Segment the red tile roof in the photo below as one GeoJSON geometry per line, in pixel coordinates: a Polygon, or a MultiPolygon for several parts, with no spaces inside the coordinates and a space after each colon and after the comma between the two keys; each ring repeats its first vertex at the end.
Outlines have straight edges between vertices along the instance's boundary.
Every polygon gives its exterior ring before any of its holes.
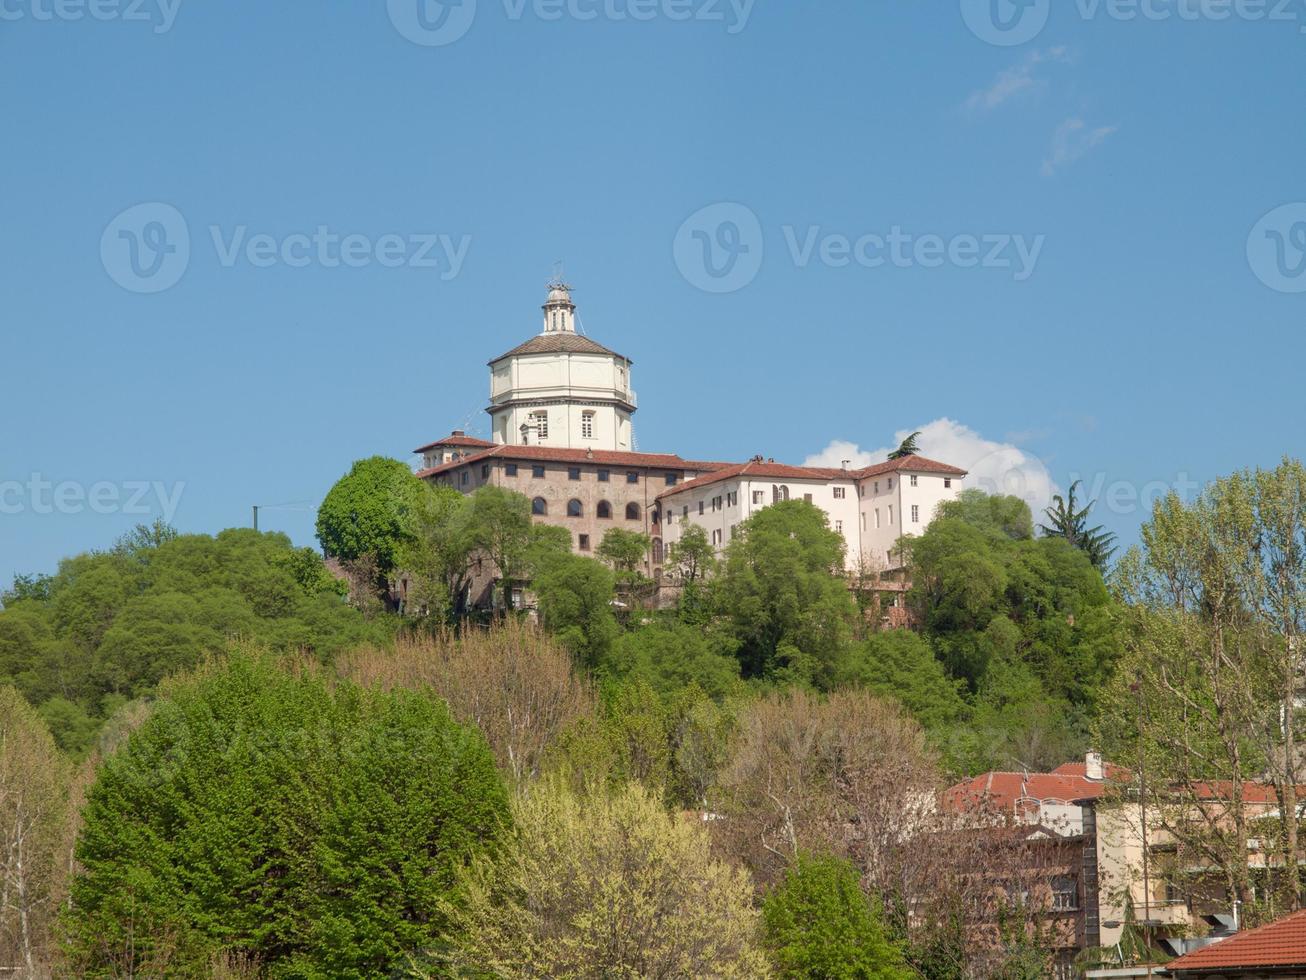
{"type": "Polygon", "coordinates": [[[917,455],[912,455],[894,460],[890,460],[854,471],[853,474],[858,480],[895,472],[928,473],[963,477],[968,474],[966,470],[917,455]]]}
{"type": "Polygon", "coordinates": [[[674,454],[663,454],[576,449],[555,447],[497,445],[489,449],[440,466],[420,471],[417,475],[423,479],[467,465],[478,463],[492,458],[533,462],[588,463],[640,467],[687,472],[697,472],[696,466],[674,454]]]}
{"type": "Polygon", "coordinates": [[[1259,928],[1239,933],[1176,959],[1165,965],[1159,972],[1163,975],[1180,977],[1232,969],[1255,969],[1273,967],[1306,967],[1306,909],[1291,914],[1259,928]]]}
{"type": "Polygon", "coordinates": [[[850,472],[840,469],[801,467],[771,462],[750,461],[746,463],[727,465],[659,494],[657,499],[673,496],[678,493],[732,479],[743,478],[826,481],[833,479],[851,479],[850,472]]]}
{"type": "Polygon", "coordinates": [[[660,494],[658,499],[726,480],[742,477],[768,479],[830,481],[835,480],[859,480],[889,473],[908,472],[961,476],[967,475],[965,470],[918,456],[912,456],[857,470],[847,470],[839,468],[791,466],[770,461],[760,462],[754,461],[726,466],[660,494]]]}
{"type": "Polygon", "coordinates": [[[611,350],[583,335],[567,332],[553,332],[539,335],[519,345],[487,363],[492,365],[509,357],[523,355],[563,353],[598,354],[617,357],[632,363],[628,358],[611,350]]]}
{"type": "Polygon", "coordinates": [[[955,810],[966,811],[988,807],[1012,810],[1031,801],[1072,803],[1099,799],[1106,791],[1109,784],[1103,780],[1091,780],[1079,775],[1047,773],[988,772],[950,787],[943,795],[944,802],[955,810]]]}
{"type": "Polygon", "coordinates": [[[491,448],[495,443],[459,434],[454,434],[413,450],[414,453],[421,453],[434,448],[448,446],[463,448],[491,448]]]}

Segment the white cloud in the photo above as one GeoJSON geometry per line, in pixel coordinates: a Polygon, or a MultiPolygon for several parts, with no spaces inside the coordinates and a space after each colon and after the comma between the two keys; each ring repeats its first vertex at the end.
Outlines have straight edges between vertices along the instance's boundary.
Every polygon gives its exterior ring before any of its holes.
{"type": "Polygon", "coordinates": [[[964,104],[971,112],[992,111],[1020,93],[1045,86],[1046,81],[1036,76],[1036,68],[1047,63],[1067,61],[1067,50],[1064,46],[1033,51],[1020,63],[1001,72],[988,87],[973,92],[964,104]]]}
{"type": "Polygon", "coordinates": [[[1105,126],[1089,129],[1082,118],[1070,117],[1059,125],[1053,135],[1052,144],[1048,158],[1043,162],[1042,173],[1045,177],[1053,176],[1058,170],[1075,162],[1100,144],[1117,130],[1116,126],[1105,126]]]}
{"type": "Polygon", "coordinates": [[[1052,495],[1059,490],[1044,462],[1012,444],[988,440],[962,423],[946,418],[941,418],[915,428],[896,432],[893,445],[869,451],[850,441],[834,440],[824,449],[806,459],[804,465],[838,468],[846,459],[854,469],[882,462],[908,436],[919,428],[918,444],[922,456],[969,470],[964,486],[994,494],[1009,494],[1025,500],[1037,518],[1050,503],[1052,495]]]}

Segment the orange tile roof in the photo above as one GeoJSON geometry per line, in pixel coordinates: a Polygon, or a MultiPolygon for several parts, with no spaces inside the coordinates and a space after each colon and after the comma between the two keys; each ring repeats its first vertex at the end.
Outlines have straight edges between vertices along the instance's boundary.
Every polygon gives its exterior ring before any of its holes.
{"type": "Polygon", "coordinates": [[[856,470],[848,470],[841,468],[793,466],[772,461],[755,461],[727,466],[659,494],[658,499],[726,480],[741,477],[753,477],[768,479],[830,481],[835,480],[860,480],[889,473],[910,472],[965,476],[968,471],[919,456],[911,456],[856,470]]]}
{"type": "Polygon", "coordinates": [[[667,470],[696,472],[695,466],[677,455],[563,448],[559,447],[495,445],[491,448],[436,467],[420,471],[417,475],[422,478],[438,475],[465,465],[475,464],[493,458],[534,462],[555,462],[605,464],[616,466],[633,466],[667,470]]]}
{"type": "Polygon", "coordinates": [[[1103,796],[1109,785],[1106,780],[1091,780],[1081,775],[1053,773],[988,772],[950,787],[943,795],[944,802],[958,811],[978,809],[987,806],[1013,810],[1020,804],[1035,800],[1040,801],[1070,803],[1095,800],[1103,796]]]}
{"type": "Polygon", "coordinates": [[[1252,930],[1239,933],[1171,961],[1158,971],[1163,975],[1180,977],[1232,969],[1255,969],[1273,967],[1306,967],[1306,909],[1288,915],[1276,921],[1252,930]]]}
{"type": "Polygon", "coordinates": [[[456,433],[449,436],[417,448],[412,452],[421,453],[433,448],[445,446],[451,446],[463,448],[491,448],[495,443],[456,433]]]}

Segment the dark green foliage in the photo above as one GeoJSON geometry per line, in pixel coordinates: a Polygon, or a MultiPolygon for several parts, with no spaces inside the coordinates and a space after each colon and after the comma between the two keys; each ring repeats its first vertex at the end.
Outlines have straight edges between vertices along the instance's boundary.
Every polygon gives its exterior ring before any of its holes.
{"type": "Polygon", "coordinates": [[[1053,496],[1053,505],[1044,512],[1050,524],[1040,524],[1039,529],[1045,536],[1063,539],[1073,547],[1083,551],[1098,569],[1105,570],[1116,549],[1115,544],[1116,536],[1101,526],[1087,527],[1088,515],[1096,501],[1091,501],[1081,509],[1077,509],[1076,490],[1082,483],[1077,480],[1069,489],[1065,498],[1060,495],[1053,496]]]}
{"type": "Polygon", "coordinates": [[[916,431],[903,440],[898,449],[892,452],[888,456],[888,460],[897,460],[912,456],[919,455],[919,450],[917,441],[922,432],[916,431]]]}
{"type": "Polygon", "coordinates": [[[853,649],[841,677],[841,682],[868,688],[876,693],[899,700],[933,738],[942,737],[967,721],[971,709],[963,696],[961,682],[951,678],[936,657],[928,641],[919,634],[908,630],[895,630],[874,634],[853,649]]]}
{"type": "Polygon", "coordinates": [[[601,672],[617,679],[644,682],[661,695],[667,696],[695,684],[717,701],[741,689],[739,663],[722,641],[699,628],[674,621],[659,620],[643,628],[622,635],[601,667],[601,672]]]}
{"type": "Polygon", "coordinates": [[[844,551],[843,537],[829,528],[824,513],[805,501],[786,501],[764,509],[739,526],[730,544],[721,574],[714,584],[716,605],[736,642],[744,676],[830,688],[850,641],[857,607],[841,574],[844,551]]]}
{"type": "Polygon", "coordinates": [[[344,561],[352,562],[368,556],[375,561],[379,576],[386,577],[393,571],[400,552],[411,536],[413,515],[427,486],[412,473],[407,465],[396,460],[376,456],[355,462],[350,471],[331,488],[318,511],[316,526],[318,538],[327,553],[344,561]]]}
{"type": "Polygon", "coordinates": [[[604,657],[617,637],[619,628],[612,610],[615,582],[613,572],[600,562],[566,553],[555,552],[542,561],[532,584],[538,599],[541,622],[562,641],[582,663],[592,668],[604,657]]]}
{"type": "Polygon", "coordinates": [[[766,898],[763,904],[766,943],[781,978],[832,980],[907,980],[915,974],[907,967],[902,950],[887,937],[875,905],[861,889],[859,875],[850,862],[832,857],[800,857],[782,882],[766,898]]]}
{"type": "Polygon", "coordinates": [[[987,498],[967,493],[957,502],[944,505],[942,513],[919,538],[904,539],[914,586],[908,598],[937,657],[951,676],[963,682],[973,709],[970,740],[950,739],[945,750],[954,763],[967,769],[1054,766],[1084,749],[1085,724],[1114,665],[1120,643],[1116,611],[1101,576],[1084,553],[1055,538],[1032,539],[1024,532],[1029,523],[1028,508],[1016,498],[987,498]]]}
{"type": "Polygon", "coordinates": [[[385,622],[369,623],[345,603],[338,582],[327,573],[320,557],[310,549],[295,549],[285,536],[242,529],[224,531],[215,538],[201,535],[180,536],[146,528],[109,552],[87,554],[64,560],[58,573],[36,590],[20,586],[0,615],[0,680],[14,684],[41,711],[63,749],[76,753],[86,749],[99,721],[108,716],[110,703],[149,694],[162,676],[194,666],[206,652],[220,651],[234,638],[251,637],[279,650],[306,650],[324,658],[353,644],[383,640],[389,628],[385,622]]]}
{"type": "Polygon", "coordinates": [[[169,976],[205,976],[211,956],[226,951],[252,955],[275,977],[369,977],[382,975],[441,938],[437,902],[450,896],[457,867],[500,837],[508,817],[506,793],[482,736],[453,722],[442,701],[413,691],[384,694],[341,683],[331,685],[302,668],[292,674],[259,655],[237,652],[226,662],[172,687],[145,725],[101,769],[87,801],[67,927],[73,959],[93,976],[118,975],[151,962],[169,976]]]}

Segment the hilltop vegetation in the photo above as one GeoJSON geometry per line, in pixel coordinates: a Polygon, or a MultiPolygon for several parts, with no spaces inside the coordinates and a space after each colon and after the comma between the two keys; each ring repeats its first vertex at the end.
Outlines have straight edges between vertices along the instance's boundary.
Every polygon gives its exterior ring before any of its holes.
{"type": "MultiPolygon", "coordinates": [[[[15,581],[0,612],[0,775],[0,809],[0,843],[25,840],[24,862],[1,858],[0,963],[81,976],[825,976],[954,978],[1045,975],[1049,963],[1037,900],[995,904],[988,878],[1019,879],[1018,854],[961,833],[931,802],[949,780],[988,768],[1052,768],[1096,742],[1124,761],[1140,750],[1199,779],[1269,775],[1285,793],[1293,786],[1277,722],[1306,588],[1306,477],[1299,464],[1223,480],[1194,505],[1165,500],[1107,584],[1098,532],[1083,537],[1084,509],[1065,504],[1067,533],[1038,535],[1022,501],[967,491],[904,548],[913,587],[902,597],[915,627],[887,630],[865,580],[844,577],[840,539],[804,501],[779,502],[745,523],[719,562],[703,537],[687,534],[668,558],[683,587],[673,609],[639,610],[638,535],[603,543],[597,560],[572,555],[566,532],[534,525],[525,498],[491,487],[467,497],[428,486],[384,463],[363,461],[323,515],[323,540],[349,543],[353,601],[316,553],[277,536],[233,529],[212,537],[144,527],[109,551],[68,558],[53,577],[15,581]],[[513,612],[486,619],[466,602],[476,563],[492,562],[529,586],[539,602],[537,627],[513,612]],[[1185,722],[1209,750],[1196,762],[1172,738],[1185,704],[1164,679],[1181,677],[1196,703],[1216,707],[1185,722]],[[412,585],[404,612],[387,611],[388,569],[403,568],[412,585]],[[980,943],[965,923],[997,914],[1005,927],[980,943]],[[1134,678],[1155,706],[1141,732],[1135,724],[1134,678]],[[1214,643],[1227,650],[1218,671],[1197,669],[1214,643]],[[366,511],[352,539],[331,524],[366,511]]],[[[1203,842],[1254,916],[1297,903],[1287,875],[1252,896],[1243,853],[1229,841],[1203,842]]],[[[1274,848],[1293,850],[1292,828],[1257,827],[1274,848]]]]}

